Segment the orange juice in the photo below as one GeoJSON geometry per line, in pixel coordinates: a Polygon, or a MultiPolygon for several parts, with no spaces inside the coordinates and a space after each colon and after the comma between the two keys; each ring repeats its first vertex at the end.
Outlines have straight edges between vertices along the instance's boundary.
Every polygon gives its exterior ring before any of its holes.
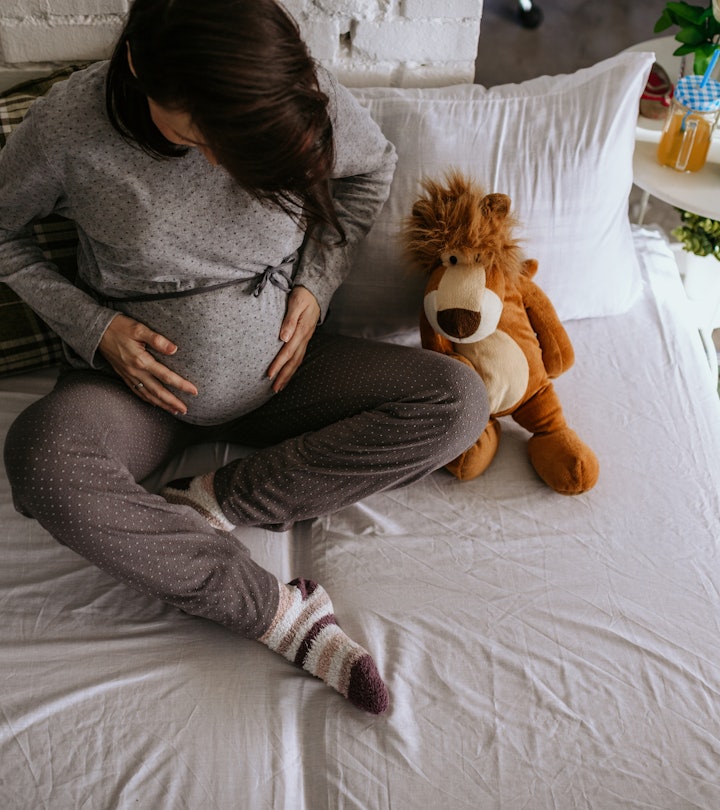
{"type": "Polygon", "coordinates": [[[658,148],[657,157],[660,164],[669,166],[679,171],[697,171],[704,165],[711,142],[713,120],[708,121],[707,116],[700,112],[691,112],[681,109],[673,109],[666,122],[658,148]]]}

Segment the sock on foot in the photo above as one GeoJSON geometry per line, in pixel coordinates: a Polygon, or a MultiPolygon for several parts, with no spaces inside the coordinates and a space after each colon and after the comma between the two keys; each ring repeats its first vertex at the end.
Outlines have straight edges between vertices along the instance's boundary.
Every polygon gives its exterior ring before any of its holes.
{"type": "Polygon", "coordinates": [[[276,615],[269,628],[259,640],[268,647],[327,683],[361,709],[374,714],[381,714],[387,710],[389,703],[388,692],[369,653],[345,634],[337,624],[329,596],[321,586],[309,580],[297,579],[286,585],[280,584],[280,600],[276,615]]]}
{"type": "Polygon", "coordinates": [[[160,494],[170,503],[187,505],[193,508],[198,512],[215,528],[231,532],[236,527],[225,517],[215,496],[213,487],[214,471],[205,475],[174,480],[161,489],[160,494]]]}

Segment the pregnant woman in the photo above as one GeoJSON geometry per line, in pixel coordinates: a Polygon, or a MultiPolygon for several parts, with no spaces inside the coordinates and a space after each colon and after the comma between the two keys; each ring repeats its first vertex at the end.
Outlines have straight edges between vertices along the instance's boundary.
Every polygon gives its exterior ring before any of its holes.
{"type": "Polygon", "coordinates": [[[18,416],[6,443],[5,460],[17,510],[36,519],[56,538],[120,581],[194,615],[209,618],[247,638],[258,640],[322,679],[367,712],[385,712],[389,695],[371,656],[338,628],[329,596],[319,584],[303,578],[286,584],[256,564],[232,532],[236,526],[289,527],[293,522],[331,512],[375,492],[407,484],[444,465],[473,443],[487,419],[486,393],[474,371],[436,353],[326,334],[321,326],[334,292],[347,272],[355,246],[369,229],[388,195],[397,155],[368,114],[332,76],[313,62],[291,17],[271,0],[135,0],[111,59],[78,72],[35,103],[0,155],[0,276],[63,338],[66,360],[54,390],[18,416]],[[140,483],[187,445],[217,438],[253,446],[256,452],[207,475],[171,483],[158,495],[140,483]],[[75,221],[79,235],[78,280],[69,283],[45,258],[32,237],[31,222],[54,212],[75,221]]]}

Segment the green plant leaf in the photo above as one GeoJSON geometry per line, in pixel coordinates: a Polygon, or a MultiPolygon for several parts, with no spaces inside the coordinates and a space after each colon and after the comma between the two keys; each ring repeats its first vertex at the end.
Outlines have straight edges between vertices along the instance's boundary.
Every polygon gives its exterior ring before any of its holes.
{"type": "Polygon", "coordinates": [[[693,26],[686,26],[676,33],[675,39],[681,43],[693,46],[697,46],[706,41],[706,35],[704,30],[693,26]]]}
{"type": "Polygon", "coordinates": [[[712,7],[709,2],[702,6],[694,5],[687,2],[668,2],[654,26],[654,33],[661,33],[672,26],[676,26],[681,30],[675,37],[681,42],[691,44],[697,44],[701,42],[711,42],[720,39],[720,21],[715,18],[712,7]],[[695,30],[697,34],[690,34],[691,29],[695,30]]]}
{"type": "Polygon", "coordinates": [[[673,20],[668,13],[667,10],[664,10],[660,17],[656,22],[654,28],[654,33],[659,33],[665,30],[674,24],[673,20]]]}
{"type": "Polygon", "coordinates": [[[666,6],[666,11],[676,20],[676,24],[682,25],[688,23],[697,25],[701,24],[708,7],[694,5],[684,2],[668,2],[666,6]]]}
{"type": "Polygon", "coordinates": [[[695,46],[683,45],[676,49],[672,54],[676,56],[681,56],[693,53],[696,51],[695,46]]]}
{"type": "Polygon", "coordinates": [[[705,33],[706,41],[709,43],[713,43],[717,44],[720,37],[720,20],[716,19],[712,8],[708,8],[703,20],[703,26],[705,33]]]}
{"type": "Polygon", "coordinates": [[[681,242],[684,250],[699,256],[712,256],[720,262],[720,221],[701,216],[682,209],[676,209],[680,214],[682,225],[672,230],[671,235],[681,242]]]}
{"type": "Polygon", "coordinates": [[[696,47],[693,69],[695,74],[700,75],[704,74],[716,47],[713,43],[709,43],[705,42],[696,47]]]}

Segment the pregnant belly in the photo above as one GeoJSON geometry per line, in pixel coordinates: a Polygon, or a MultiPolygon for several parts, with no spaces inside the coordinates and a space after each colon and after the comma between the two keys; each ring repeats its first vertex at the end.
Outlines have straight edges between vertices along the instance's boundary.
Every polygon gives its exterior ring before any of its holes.
{"type": "Polygon", "coordinates": [[[174,390],[187,407],[187,414],[178,418],[197,425],[219,424],[236,418],[260,406],[272,397],[271,383],[267,375],[267,369],[282,345],[278,336],[287,301],[287,293],[269,283],[258,297],[253,296],[246,284],[234,284],[194,294],[129,301],[112,301],[113,308],[145,324],[177,345],[179,350],[172,356],[155,355],[160,362],[195,385],[198,390],[197,397],[174,390]]]}

